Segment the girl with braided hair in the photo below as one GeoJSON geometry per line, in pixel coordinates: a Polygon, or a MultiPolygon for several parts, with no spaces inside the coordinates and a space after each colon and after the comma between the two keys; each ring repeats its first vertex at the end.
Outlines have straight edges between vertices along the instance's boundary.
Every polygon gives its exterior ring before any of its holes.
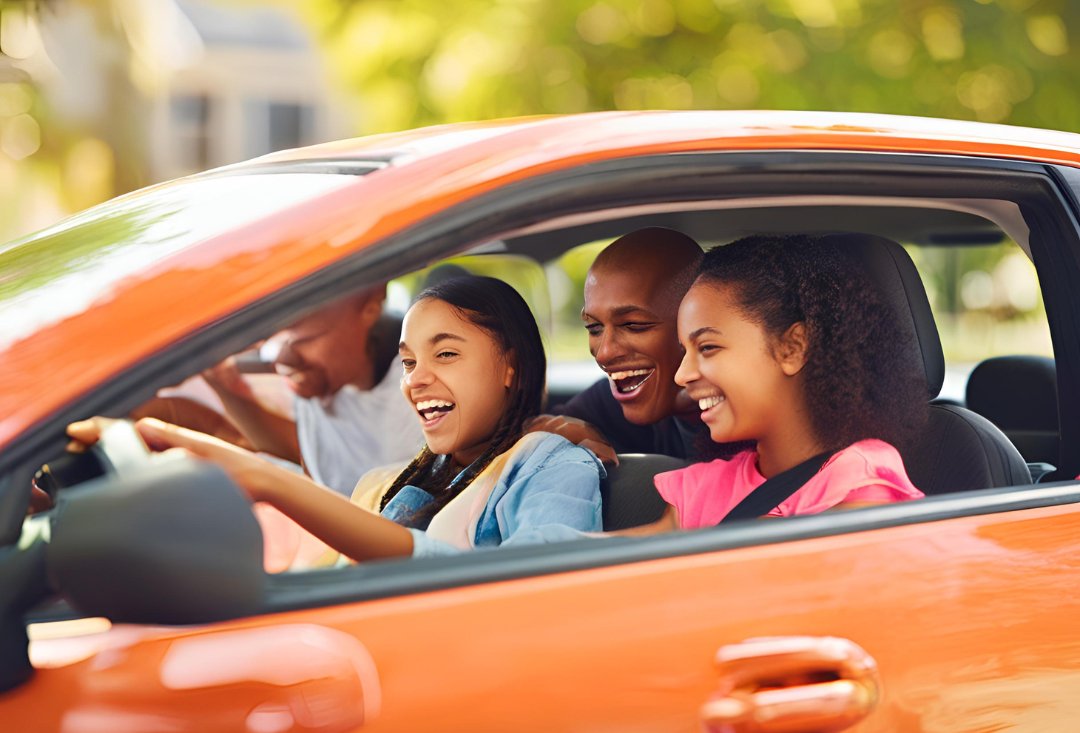
{"type": "Polygon", "coordinates": [[[417,413],[427,444],[405,468],[375,470],[361,480],[350,501],[296,473],[286,471],[226,442],[148,418],[136,423],[141,436],[155,449],[179,447],[219,463],[255,502],[265,502],[310,533],[286,551],[276,547],[276,567],[270,567],[271,537],[267,536],[268,570],[280,570],[284,554],[294,568],[332,564],[342,558],[365,560],[394,557],[453,554],[474,548],[558,541],[601,530],[600,480],[604,470],[594,454],[546,431],[525,433],[525,424],[541,412],[547,367],[540,333],[526,303],[512,287],[494,278],[466,277],[444,281],[422,292],[404,318],[400,348],[403,370],[402,391],[417,413]]]}
{"type": "Polygon", "coordinates": [[[859,266],[831,239],[799,236],[751,236],[708,251],[678,313],[678,332],[686,353],[674,380],[696,401],[714,442],[756,441],[756,447],[730,458],[658,475],[654,482],[669,506],[659,522],[626,533],[639,534],[716,525],[766,480],[818,457],[825,462],[802,487],[767,513],[769,517],[814,513],[834,508],[900,501],[924,496],[909,480],[897,447],[906,447],[925,421],[927,387],[918,354],[859,266]]]}
{"type": "Polygon", "coordinates": [[[597,530],[600,526],[599,482],[604,470],[592,453],[548,432],[526,432],[526,426],[542,409],[547,366],[539,330],[525,302],[513,288],[497,279],[470,276],[443,281],[421,292],[405,320],[413,325],[402,333],[403,393],[417,407],[427,443],[418,456],[390,481],[394,468],[370,472],[358,485],[353,500],[413,530],[416,554],[440,554],[469,547],[575,538],[575,530],[597,530]],[[449,329],[472,335],[472,346],[449,329]],[[462,369],[463,362],[471,362],[473,369],[462,369]]]}

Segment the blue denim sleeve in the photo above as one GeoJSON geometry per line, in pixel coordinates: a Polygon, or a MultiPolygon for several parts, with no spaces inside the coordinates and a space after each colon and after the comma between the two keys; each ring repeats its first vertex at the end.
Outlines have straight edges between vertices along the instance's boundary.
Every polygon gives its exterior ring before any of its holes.
{"type": "MultiPolygon", "coordinates": [[[[494,518],[497,522],[500,546],[514,546],[555,542],[582,538],[584,532],[602,532],[600,484],[602,467],[593,454],[552,435],[543,455],[537,455],[511,477],[501,496],[495,497],[494,518]]],[[[459,554],[460,550],[449,544],[429,537],[423,531],[411,530],[414,541],[413,557],[424,557],[459,554]]]]}
{"type": "Polygon", "coordinates": [[[580,538],[584,532],[600,532],[602,527],[600,488],[600,465],[586,450],[572,446],[571,450],[588,456],[587,460],[567,460],[549,463],[530,475],[514,481],[496,506],[496,514],[504,546],[547,543],[580,538]]]}
{"type": "Polygon", "coordinates": [[[461,554],[461,550],[448,543],[429,537],[425,531],[412,528],[408,530],[412,534],[414,543],[413,557],[430,557],[454,555],[461,554]]]}

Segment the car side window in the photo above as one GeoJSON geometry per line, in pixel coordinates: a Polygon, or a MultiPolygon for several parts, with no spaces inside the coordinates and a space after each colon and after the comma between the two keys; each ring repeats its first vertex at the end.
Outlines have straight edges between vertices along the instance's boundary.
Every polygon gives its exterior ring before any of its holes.
{"type": "Polygon", "coordinates": [[[937,325],[946,359],[946,378],[941,397],[963,402],[968,378],[977,365],[987,359],[1012,355],[1028,355],[1053,358],[1053,350],[1046,312],[1035,267],[1025,252],[1010,238],[999,243],[983,245],[910,245],[906,247],[921,275],[937,325]]]}

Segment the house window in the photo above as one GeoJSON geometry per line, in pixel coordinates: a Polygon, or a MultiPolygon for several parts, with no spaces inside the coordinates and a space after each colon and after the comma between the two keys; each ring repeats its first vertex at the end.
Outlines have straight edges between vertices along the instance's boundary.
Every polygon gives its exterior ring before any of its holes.
{"type": "Polygon", "coordinates": [[[270,151],[274,151],[298,147],[308,141],[311,124],[309,119],[312,115],[313,110],[308,106],[292,104],[283,104],[271,103],[268,110],[270,151]]]}
{"type": "Polygon", "coordinates": [[[207,95],[193,95],[191,96],[176,96],[171,101],[171,113],[176,164],[183,172],[196,172],[205,170],[210,167],[210,133],[209,126],[211,102],[207,95]]]}
{"type": "Polygon", "coordinates": [[[250,100],[245,105],[246,152],[248,157],[253,157],[276,151],[298,147],[314,141],[314,108],[308,105],[250,100]]]}

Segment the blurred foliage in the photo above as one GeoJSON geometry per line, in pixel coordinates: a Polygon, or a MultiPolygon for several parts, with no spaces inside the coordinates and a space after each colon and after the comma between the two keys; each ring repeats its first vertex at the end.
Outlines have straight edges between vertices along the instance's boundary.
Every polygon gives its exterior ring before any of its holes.
{"type": "Polygon", "coordinates": [[[940,334],[947,361],[973,363],[988,357],[1019,353],[1052,356],[1053,350],[1047,318],[1037,274],[1032,262],[1011,239],[996,245],[952,247],[906,246],[921,275],[940,334]]]}
{"type": "Polygon", "coordinates": [[[548,282],[543,269],[535,260],[520,255],[497,253],[461,255],[442,260],[428,267],[391,281],[388,285],[387,309],[403,315],[416,296],[423,290],[447,279],[468,275],[498,278],[514,287],[527,303],[542,333],[546,336],[551,333],[552,307],[548,282]]]}
{"type": "Polygon", "coordinates": [[[70,212],[78,211],[149,183],[142,147],[148,125],[149,99],[134,77],[137,30],[124,23],[133,4],[120,0],[0,0],[0,240],[48,225],[70,212]],[[100,119],[66,115],[63,109],[54,109],[40,85],[62,74],[44,50],[46,42],[45,24],[78,14],[93,37],[88,47],[99,52],[95,58],[83,60],[100,73],[102,103],[115,112],[100,119]]]}
{"type": "Polygon", "coordinates": [[[322,32],[334,67],[365,102],[363,132],[382,132],[436,123],[522,115],[600,110],[745,108],[879,112],[980,120],[1080,131],[1080,96],[1074,82],[1080,72],[1080,57],[1069,44],[1080,36],[1080,3],[1056,0],[560,0],[312,0],[303,5],[322,32]]]}

